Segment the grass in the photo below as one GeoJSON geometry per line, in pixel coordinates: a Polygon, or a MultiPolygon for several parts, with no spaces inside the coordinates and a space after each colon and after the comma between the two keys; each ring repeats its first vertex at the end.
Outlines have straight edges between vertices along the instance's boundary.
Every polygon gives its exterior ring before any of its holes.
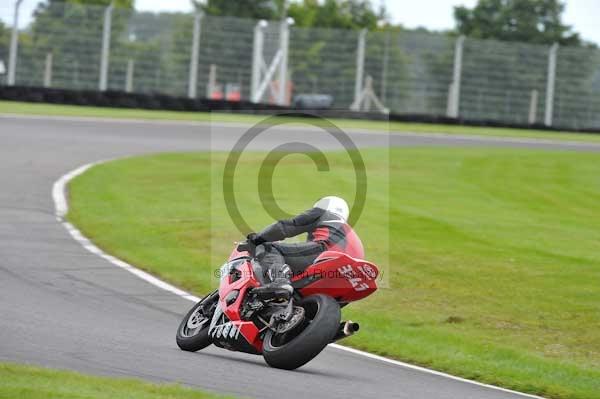
{"type": "Polygon", "coordinates": [[[62,399],[116,399],[120,398],[135,399],[215,399],[224,397],[189,389],[174,384],[153,384],[133,379],[122,379],[90,376],[77,373],[8,363],[0,363],[0,399],[37,399],[41,398],[62,399]]]}
{"type": "MultiPolygon", "coordinates": [[[[265,116],[225,113],[182,112],[115,108],[95,107],[0,101],[0,114],[43,115],[78,117],[114,118],[200,122],[225,122],[253,124],[264,120],[265,116]]],[[[338,127],[379,131],[423,133],[434,133],[502,137],[510,137],[544,139],[576,141],[600,142],[600,135],[570,132],[555,132],[539,130],[482,127],[415,123],[372,121],[344,119],[331,119],[338,127]]]]}
{"type": "MultiPolygon", "coordinates": [[[[556,398],[600,398],[600,253],[600,154],[506,149],[481,149],[406,148],[362,151],[367,167],[369,189],[365,211],[355,227],[365,243],[367,258],[380,265],[389,284],[373,296],[344,309],[345,317],[361,322],[361,332],[344,342],[351,346],[501,386],[556,398]]],[[[195,154],[166,154],[120,160],[94,167],[70,183],[71,209],[68,218],[100,247],[199,295],[217,285],[213,274],[240,236],[227,215],[221,191],[224,154],[195,154]]],[[[326,179],[316,178],[313,162],[303,155],[289,155],[275,169],[273,184],[279,206],[291,212],[299,212],[336,187],[337,193],[353,199],[354,189],[353,170],[345,154],[331,153],[327,155],[336,173],[326,179]]],[[[265,154],[245,153],[236,173],[235,193],[243,215],[257,229],[273,221],[262,208],[256,190],[257,170],[265,154]]]]}

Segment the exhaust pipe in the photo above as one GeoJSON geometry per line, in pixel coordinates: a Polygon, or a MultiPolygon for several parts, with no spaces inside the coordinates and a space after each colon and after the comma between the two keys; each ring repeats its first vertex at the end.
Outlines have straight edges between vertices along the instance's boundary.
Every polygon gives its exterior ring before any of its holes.
{"type": "Polygon", "coordinates": [[[349,320],[341,323],[335,336],[334,337],[333,342],[337,341],[344,338],[348,337],[352,335],[358,331],[360,327],[358,323],[353,322],[349,320]]]}

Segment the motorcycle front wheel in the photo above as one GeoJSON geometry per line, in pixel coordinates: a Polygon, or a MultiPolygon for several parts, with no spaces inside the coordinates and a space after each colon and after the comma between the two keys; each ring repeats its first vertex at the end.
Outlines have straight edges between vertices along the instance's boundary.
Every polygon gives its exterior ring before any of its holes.
{"type": "Polygon", "coordinates": [[[302,299],[297,305],[305,309],[304,319],[296,328],[281,334],[271,330],[266,333],[263,342],[263,356],[265,360],[271,367],[290,370],[300,367],[316,357],[333,339],[340,325],[341,313],[339,304],[331,297],[321,294],[317,294],[302,299]]]}
{"type": "Polygon", "coordinates": [[[203,349],[209,346],[212,342],[211,338],[208,333],[211,320],[214,310],[214,306],[218,301],[218,292],[215,291],[202,299],[191,308],[179,325],[176,336],[176,342],[181,350],[194,352],[203,349]]]}

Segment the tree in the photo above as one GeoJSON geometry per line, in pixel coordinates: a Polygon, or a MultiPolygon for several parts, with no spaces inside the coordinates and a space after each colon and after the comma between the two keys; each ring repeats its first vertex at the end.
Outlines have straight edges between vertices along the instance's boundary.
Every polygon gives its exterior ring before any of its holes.
{"type": "Polygon", "coordinates": [[[313,0],[303,0],[303,1],[290,4],[288,11],[288,15],[294,19],[297,26],[304,27],[321,27],[326,28],[359,29],[366,28],[372,30],[377,29],[379,22],[386,19],[385,8],[375,10],[372,4],[369,0],[351,0],[347,1],[335,0],[327,0],[323,1],[313,0]]]}
{"type": "MultiPolygon", "coordinates": [[[[53,58],[53,82],[56,86],[72,88],[96,88],[97,84],[104,15],[106,9],[111,0],[46,0],[36,7],[33,21],[26,31],[21,34],[20,39],[19,66],[17,78],[21,83],[31,85],[42,85],[46,58],[50,53],[53,58]]],[[[134,0],[116,0],[113,14],[111,35],[113,42],[117,44],[117,38],[123,33],[134,4],[134,0]]]]}
{"type": "MultiPolygon", "coordinates": [[[[10,34],[8,27],[7,28],[1,20],[0,23],[0,46],[3,45],[5,43],[1,40],[3,40],[9,36],[10,34]]],[[[2,48],[0,47],[0,51],[2,51],[2,48]]]]}
{"type": "MultiPolygon", "coordinates": [[[[102,6],[107,7],[113,0],[46,0],[44,3],[40,4],[39,8],[50,7],[55,6],[58,4],[66,3],[83,5],[86,6],[102,6]]],[[[114,0],[114,6],[118,8],[122,8],[133,9],[134,7],[135,0],[114,0]]]]}
{"type": "Polygon", "coordinates": [[[197,9],[201,9],[208,15],[235,17],[244,18],[273,20],[280,19],[285,13],[294,19],[297,26],[304,27],[315,27],[353,29],[367,28],[372,30],[377,29],[378,23],[386,19],[385,8],[376,10],[370,0],[304,0],[290,3],[286,13],[285,8],[287,0],[241,0],[237,1],[225,0],[207,0],[205,4],[197,0],[191,0],[193,5],[197,9]]]}
{"type": "MultiPolygon", "coordinates": [[[[4,25],[2,21],[0,21],[0,62],[4,63],[5,72],[6,74],[6,70],[8,62],[9,43],[10,39],[9,40],[10,34],[9,29],[4,25]]],[[[0,74],[0,84],[4,83],[5,75],[0,74]]]]}
{"type": "Polygon", "coordinates": [[[230,16],[243,18],[262,19],[279,19],[283,14],[284,0],[238,0],[234,1],[228,0],[207,0],[205,5],[196,0],[192,0],[192,4],[198,9],[199,8],[209,15],[222,16],[230,16]]]}
{"type": "Polygon", "coordinates": [[[566,6],[559,0],[479,0],[476,6],[472,9],[463,6],[455,7],[454,16],[458,32],[469,37],[484,39],[492,39],[542,44],[558,43],[562,45],[581,45],[581,39],[577,33],[572,32],[571,27],[562,23],[561,17],[566,6]]]}

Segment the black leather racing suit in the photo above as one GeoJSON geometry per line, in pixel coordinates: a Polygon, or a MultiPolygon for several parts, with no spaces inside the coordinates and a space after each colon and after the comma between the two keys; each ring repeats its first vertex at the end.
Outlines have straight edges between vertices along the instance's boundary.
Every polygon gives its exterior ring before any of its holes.
{"type": "Polygon", "coordinates": [[[275,277],[282,277],[280,273],[289,274],[290,270],[281,269],[285,263],[289,266],[293,275],[300,274],[323,252],[333,246],[344,247],[347,231],[352,229],[337,215],[319,208],[312,208],[290,219],[282,220],[274,223],[258,233],[255,239],[259,244],[256,249],[256,255],[257,259],[271,280],[275,277]],[[299,235],[308,232],[307,242],[299,243],[284,243],[279,241],[299,235]]]}

